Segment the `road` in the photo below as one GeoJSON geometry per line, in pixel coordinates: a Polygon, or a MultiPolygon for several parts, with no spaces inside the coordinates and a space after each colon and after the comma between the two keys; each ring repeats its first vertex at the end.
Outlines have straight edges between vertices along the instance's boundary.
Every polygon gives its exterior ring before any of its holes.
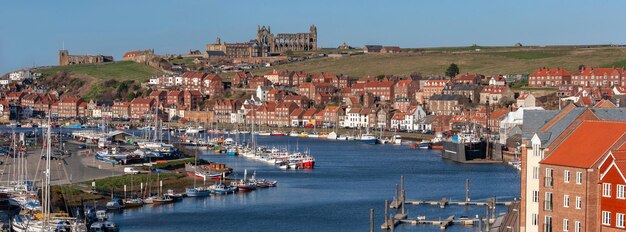
{"type": "MultiPolygon", "coordinates": [[[[103,162],[96,161],[93,155],[87,154],[86,150],[78,150],[78,144],[66,143],[66,149],[70,151],[70,155],[58,160],[51,160],[51,169],[50,176],[52,184],[60,184],[75,183],[116,175],[122,174],[123,170],[121,166],[115,167],[111,165],[103,162]]],[[[28,175],[26,179],[35,179],[40,180],[43,178],[45,167],[45,159],[41,159],[42,152],[41,148],[30,148],[27,154],[27,171],[28,175]]],[[[0,160],[4,161],[4,164],[0,166],[0,182],[5,182],[13,180],[15,171],[15,161],[11,158],[1,156],[0,160]]],[[[93,154],[93,152],[88,153],[93,154]]]]}

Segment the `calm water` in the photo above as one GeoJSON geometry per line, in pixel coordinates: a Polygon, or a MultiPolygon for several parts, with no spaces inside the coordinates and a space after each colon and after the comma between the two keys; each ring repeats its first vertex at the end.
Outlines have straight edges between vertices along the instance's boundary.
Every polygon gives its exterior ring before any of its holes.
{"type": "MultiPolygon", "coordinates": [[[[395,193],[395,184],[399,182],[400,176],[404,174],[407,194],[407,199],[439,199],[443,197],[455,200],[464,200],[465,177],[470,179],[470,195],[472,200],[483,200],[494,195],[501,199],[509,199],[519,196],[519,175],[513,168],[503,165],[464,165],[440,159],[438,151],[410,150],[406,146],[376,145],[287,137],[259,137],[259,144],[271,145],[294,148],[297,144],[301,149],[308,148],[317,160],[315,170],[299,171],[280,170],[267,164],[239,157],[231,157],[223,155],[202,155],[204,159],[227,164],[235,170],[234,176],[242,177],[245,168],[250,173],[255,170],[259,178],[277,179],[278,187],[225,196],[214,196],[199,199],[187,198],[179,203],[163,206],[147,206],[137,209],[126,210],[112,216],[112,220],[119,224],[123,231],[369,231],[369,208],[375,208],[375,225],[377,231],[383,220],[385,198],[391,200],[395,193]]],[[[408,206],[409,216],[427,215],[427,218],[484,214],[485,208],[449,207],[445,209],[431,206],[408,206]]],[[[439,231],[439,227],[429,226],[402,225],[396,231],[439,231]]],[[[475,227],[451,226],[447,231],[476,231],[475,227]]],[[[499,213],[506,208],[498,208],[499,213]]]]}

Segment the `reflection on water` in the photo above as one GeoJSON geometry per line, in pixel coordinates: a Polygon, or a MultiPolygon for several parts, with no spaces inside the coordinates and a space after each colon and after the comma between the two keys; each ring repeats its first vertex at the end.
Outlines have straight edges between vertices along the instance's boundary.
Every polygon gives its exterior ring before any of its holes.
{"type": "MultiPolygon", "coordinates": [[[[464,200],[465,177],[470,179],[470,195],[472,200],[484,200],[495,195],[502,200],[519,196],[519,176],[514,169],[504,165],[465,165],[443,160],[438,155],[439,151],[410,150],[405,146],[383,145],[369,145],[356,143],[287,137],[259,137],[259,143],[293,149],[309,149],[316,159],[316,170],[282,170],[262,162],[222,155],[206,154],[201,157],[211,161],[225,163],[234,168],[235,172],[231,177],[243,177],[244,168],[250,173],[256,171],[258,177],[279,180],[278,187],[228,195],[218,195],[205,198],[187,198],[178,203],[127,210],[119,214],[112,215],[112,219],[120,225],[123,231],[330,231],[367,231],[369,227],[369,208],[375,208],[376,230],[383,221],[384,199],[391,200],[395,192],[394,188],[401,175],[405,176],[407,199],[439,199],[443,197],[454,200],[464,200]]],[[[486,209],[480,207],[451,206],[444,209],[430,206],[408,206],[409,216],[425,215],[429,218],[444,218],[452,215],[473,217],[478,214],[483,215],[486,209]]],[[[436,226],[401,225],[397,231],[440,231],[436,226]]],[[[447,231],[475,231],[472,227],[454,225],[447,231]]],[[[503,212],[506,208],[500,207],[497,212],[503,212]]]]}

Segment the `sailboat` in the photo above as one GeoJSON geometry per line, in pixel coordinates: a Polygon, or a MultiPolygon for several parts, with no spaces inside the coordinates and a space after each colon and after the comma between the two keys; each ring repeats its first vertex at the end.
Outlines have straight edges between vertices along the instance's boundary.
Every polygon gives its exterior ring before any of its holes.
{"type": "Polygon", "coordinates": [[[251,182],[248,180],[247,179],[247,169],[245,169],[244,172],[244,178],[237,184],[237,188],[240,190],[245,191],[251,191],[256,189],[256,183],[251,182]]]}
{"type": "MultiPolygon", "coordinates": [[[[210,196],[210,190],[203,185],[202,187],[197,187],[196,184],[196,179],[198,178],[193,177],[193,180],[194,184],[192,188],[186,188],[186,192],[187,196],[192,197],[203,197],[210,196]]],[[[193,150],[195,151],[194,162],[194,171],[197,172],[197,150],[193,150]]],[[[206,182],[206,176],[203,176],[203,181],[206,182]]]]}
{"type": "MultiPolygon", "coordinates": [[[[11,222],[12,230],[18,232],[51,232],[58,231],[81,232],[86,230],[86,226],[79,220],[64,213],[51,213],[51,181],[50,177],[51,161],[51,142],[51,130],[48,126],[46,146],[45,169],[42,185],[42,203],[41,211],[34,214],[21,214],[14,216],[11,222]]],[[[50,118],[48,118],[48,124],[50,124],[50,118]]]]}

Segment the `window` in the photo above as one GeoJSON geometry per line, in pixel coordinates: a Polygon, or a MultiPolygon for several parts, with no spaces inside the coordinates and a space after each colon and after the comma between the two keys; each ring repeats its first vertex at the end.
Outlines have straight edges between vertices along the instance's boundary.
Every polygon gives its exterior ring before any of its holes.
{"type": "Polygon", "coordinates": [[[582,172],[577,172],[576,175],[576,184],[582,184],[582,180],[583,176],[582,172]]]}
{"type": "Polygon", "coordinates": [[[569,195],[564,195],[563,207],[568,208],[569,208],[569,195]]]}
{"type": "Polygon", "coordinates": [[[539,167],[533,167],[533,179],[536,179],[534,180],[538,179],[538,177],[539,167]]]}
{"type": "Polygon", "coordinates": [[[537,225],[538,215],[534,213],[532,215],[532,225],[537,225]]]}
{"type": "Polygon", "coordinates": [[[602,224],[605,225],[609,225],[610,227],[610,212],[606,211],[602,211],[602,224]]]}
{"type": "Polygon", "coordinates": [[[582,205],[582,202],[581,197],[577,196],[576,199],[576,209],[581,209],[582,205]]]}
{"type": "Polygon", "coordinates": [[[552,217],[550,216],[545,216],[544,221],[544,232],[552,232],[552,217]]]}
{"type": "Polygon", "coordinates": [[[533,154],[535,157],[539,156],[540,152],[540,145],[538,144],[533,144],[533,154]]]}
{"type": "Polygon", "coordinates": [[[553,186],[552,177],[553,170],[550,168],[546,168],[545,178],[544,185],[546,187],[551,187],[553,186]]]}
{"type": "Polygon", "coordinates": [[[609,183],[603,183],[603,197],[609,197],[610,199],[611,195],[611,184],[609,183]]]}
{"type": "Polygon", "coordinates": [[[620,213],[617,213],[616,216],[616,227],[623,228],[624,228],[624,214],[620,213]]]}
{"type": "Polygon", "coordinates": [[[563,219],[563,231],[568,231],[569,227],[568,223],[568,219],[563,219]]]}
{"type": "Polygon", "coordinates": [[[547,211],[551,211],[552,209],[552,193],[550,192],[546,192],[545,194],[544,209],[547,211]]]}
{"type": "Polygon", "coordinates": [[[616,197],[619,199],[625,199],[626,197],[625,193],[626,191],[626,185],[620,185],[618,184],[616,188],[617,189],[616,192],[616,197]]]}
{"type": "Polygon", "coordinates": [[[569,170],[565,170],[564,173],[564,181],[565,183],[569,183],[570,179],[570,172],[569,170]]]}
{"type": "Polygon", "coordinates": [[[533,191],[533,202],[537,203],[539,199],[539,192],[537,191],[533,191]]]}
{"type": "Polygon", "coordinates": [[[580,221],[575,221],[575,232],[581,232],[581,226],[582,228],[580,221]]]}
{"type": "Polygon", "coordinates": [[[607,211],[602,211],[602,225],[605,225],[610,226],[611,224],[611,212],[607,211]]]}

